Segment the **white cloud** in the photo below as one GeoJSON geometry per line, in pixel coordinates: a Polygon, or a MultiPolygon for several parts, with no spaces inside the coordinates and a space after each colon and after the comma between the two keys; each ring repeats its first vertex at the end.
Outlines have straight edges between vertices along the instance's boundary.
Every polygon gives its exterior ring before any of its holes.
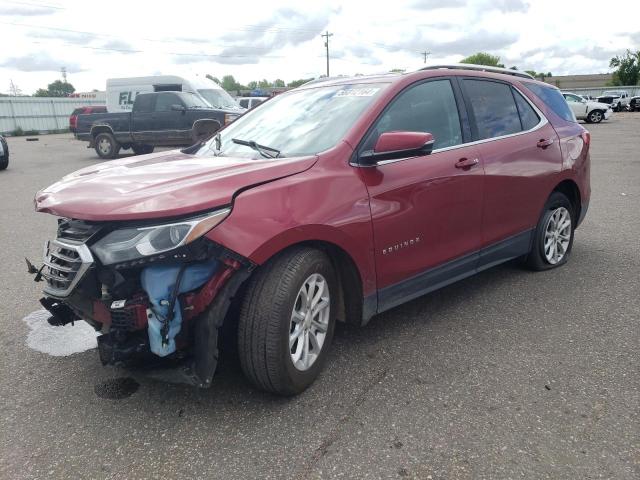
{"type": "MultiPolygon", "coordinates": [[[[610,56],[623,53],[628,48],[640,48],[640,37],[633,22],[605,22],[593,14],[602,10],[602,3],[592,0],[401,0],[391,3],[375,3],[368,0],[320,0],[312,3],[295,0],[273,0],[268,3],[246,0],[240,10],[237,4],[199,0],[178,5],[158,4],[152,9],[146,2],[110,0],[110,8],[100,10],[100,22],[95,22],[91,11],[70,0],[59,0],[57,9],[15,6],[0,6],[0,42],[7,47],[0,61],[0,91],[7,91],[10,78],[25,92],[32,92],[56,79],[61,66],[66,66],[71,81],[78,90],[103,89],[107,78],[162,73],[208,73],[220,77],[230,73],[242,82],[265,78],[290,80],[321,75],[325,72],[324,41],[319,35],[327,29],[334,34],[330,40],[331,74],[378,73],[394,68],[414,68],[422,65],[422,51],[431,51],[430,62],[451,62],[481,50],[500,56],[506,65],[560,74],[607,72],[610,56]]],[[[640,2],[610,0],[606,10],[625,11],[625,18],[640,18],[640,2]]]]}

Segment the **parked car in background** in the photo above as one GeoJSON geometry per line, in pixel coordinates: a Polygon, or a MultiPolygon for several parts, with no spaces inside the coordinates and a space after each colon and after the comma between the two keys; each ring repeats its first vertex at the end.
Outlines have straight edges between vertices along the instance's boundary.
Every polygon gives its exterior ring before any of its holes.
{"type": "Polygon", "coordinates": [[[610,105],[603,103],[595,102],[584,100],[581,96],[568,92],[563,92],[563,95],[577,119],[584,120],[589,123],[600,123],[603,119],[607,119],[612,115],[612,110],[610,105]]]}
{"type": "Polygon", "coordinates": [[[590,95],[578,95],[585,100],[590,101],[594,101],[596,100],[594,96],[590,95]]]}
{"type": "Polygon", "coordinates": [[[4,170],[8,167],[9,161],[9,148],[5,138],[0,134],[0,170],[4,170]]]}
{"type": "Polygon", "coordinates": [[[629,103],[628,110],[633,112],[634,111],[640,111],[640,96],[634,96],[630,98],[629,103]]]}
{"type": "Polygon", "coordinates": [[[78,115],[85,115],[95,113],[103,113],[107,112],[106,106],[85,106],[74,109],[69,118],[69,129],[72,133],[76,133],[77,123],[77,119],[78,115]]]}
{"type": "Polygon", "coordinates": [[[214,109],[199,96],[189,92],[179,92],[168,91],[155,93],[145,93],[137,95],[131,112],[82,115],[78,116],[76,136],[78,140],[89,141],[89,148],[93,148],[102,159],[114,159],[122,148],[130,148],[137,154],[151,153],[155,146],[186,146],[196,143],[213,135],[218,129],[234,120],[242,113],[237,110],[214,109]]]}
{"type": "Polygon", "coordinates": [[[605,103],[610,105],[614,111],[621,111],[627,107],[629,102],[629,96],[628,92],[624,91],[610,90],[612,91],[605,91],[601,96],[597,97],[597,101],[601,103],[605,103]]]}
{"type": "Polygon", "coordinates": [[[247,109],[251,109],[259,105],[265,101],[269,99],[269,97],[237,97],[236,100],[240,106],[247,109]]]}
{"type": "MultiPolygon", "coordinates": [[[[568,262],[576,229],[586,214],[590,196],[590,134],[578,123],[558,89],[517,71],[468,65],[438,66],[406,74],[328,79],[285,92],[239,118],[207,142],[186,149],[90,166],[66,177],[35,195],[36,210],[59,216],[57,238],[46,244],[44,266],[39,275],[46,281],[42,305],[52,313],[50,323],[60,325],[84,319],[97,330],[101,362],[120,365],[147,362],[154,377],[210,387],[218,358],[218,330],[223,324],[236,329],[238,356],[245,375],[258,388],[284,395],[299,394],[315,380],[325,363],[337,320],[362,325],[374,315],[508,260],[519,258],[533,270],[550,270],[568,262]]],[[[567,276],[556,277],[560,289],[567,276]]],[[[545,275],[540,282],[554,281],[545,275]]]]}

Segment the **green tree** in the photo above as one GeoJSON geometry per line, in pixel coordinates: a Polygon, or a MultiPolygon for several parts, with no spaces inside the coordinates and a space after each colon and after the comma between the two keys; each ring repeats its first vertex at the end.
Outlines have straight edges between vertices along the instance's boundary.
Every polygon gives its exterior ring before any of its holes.
{"type": "Polygon", "coordinates": [[[72,84],[60,80],[56,80],[48,85],[47,89],[38,89],[34,94],[34,96],[39,97],[67,97],[75,91],[75,89],[72,84]]]}
{"type": "Polygon", "coordinates": [[[613,57],[610,61],[610,68],[615,68],[616,70],[613,74],[612,85],[635,85],[640,84],[640,50],[633,52],[628,49],[624,55],[613,57]]]}
{"type": "Polygon", "coordinates": [[[229,91],[236,91],[240,90],[244,88],[241,84],[237,82],[233,76],[234,75],[226,75],[221,78],[223,79],[222,80],[221,85],[224,90],[229,91]]]}
{"type": "Polygon", "coordinates": [[[500,56],[495,56],[485,52],[479,52],[461,60],[460,63],[482,65],[498,67],[504,68],[504,64],[500,63],[500,56]]]}
{"type": "Polygon", "coordinates": [[[288,83],[287,82],[287,87],[293,88],[297,88],[299,86],[312,80],[314,79],[312,78],[309,78],[305,79],[300,79],[292,81],[288,83]]]}
{"type": "Polygon", "coordinates": [[[285,87],[285,83],[284,81],[280,79],[275,79],[272,86],[280,88],[285,87]]]}
{"type": "Polygon", "coordinates": [[[261,88],[267,88],[272,86],[271,82],[265,79],[262,80],[258,82],[258,87],[261,88]]]}
{"type": "Polygon", "coordinates": [[[250,81],[247,85],[248,89],[254,90],[256,89],[258,85],[257,81],[250,81]]]}
{"type": "Polygon", "coordinates": [[[537,72],[533,70],[526,70],[525,73],[527,73],[534,77],[534,78],[539,79],[543,81],[548,77],[552,77],[552,73],[550,72],[545,73],[543,72],[537,72]]]}

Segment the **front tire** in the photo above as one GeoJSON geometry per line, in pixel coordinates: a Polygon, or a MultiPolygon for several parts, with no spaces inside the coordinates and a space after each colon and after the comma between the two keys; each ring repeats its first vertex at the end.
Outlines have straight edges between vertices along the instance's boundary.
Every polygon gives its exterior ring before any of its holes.
{"type": "Polygon", "coordinates": [[[545,206],[536,228],[532,248],[526,260],[526,265],[533,270],[540,271],[558,267],[565,264],[568,260],[571,252],[574,237],[575,223],[576,218],[573,206],[565,195],[559,192],[553,192],[549,198],[545,206]]]}
{"type": "Polygon", "coordinates": [[[6,141],[3,137],[0,137],[0,142],[2,142],[3,149],[4,153],[0,158],[0,171],[7,169],[7,168],[9,164],[9,150],[8,145],[6,141]]]}
{"type": "Polygon", "coordinates": [[[154,150],[154,146],[152,145],[140,145],[136,144],[131,146],[132,149],[135,155],[151,154],[154,150]]]}
{"type": "Polygon", "coordinates": [[[598,110],[593,110],[593,111],[589,113],[587,119],[589,123],[599,123],[603,120],[604,116],[602,111],[598,110]]]}
{"type": "Polygon", "coordinates": [[[120,150],[121,146],[115,139],[115,138],[112,134],[107,132],[97,134],[94,141],[95,145],[95,150],[99,157],[105,159],[114,159],[118,154],[120,150]]]}
{"type": "Polygon", "coordinates": [[[238,326],[238,351],[242,370],[251,383],[260,389],[281,395],[294,395],[302,392],[316,379],[324,365],[335,327],[336,300],[338,296],[338,283],[329,258],[321,251],[309,248],[295,248],[284,253],[265,264],[251,279],[241,305],[238,326]]]}

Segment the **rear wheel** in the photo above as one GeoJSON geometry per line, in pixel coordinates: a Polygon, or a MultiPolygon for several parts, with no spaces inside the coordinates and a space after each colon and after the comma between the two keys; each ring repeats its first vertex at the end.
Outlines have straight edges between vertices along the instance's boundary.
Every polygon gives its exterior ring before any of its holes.
{"type": "Polygon", "coordinates": [[[532,249],[526,259],[527,266],[534,270],[545,270],[557,267],[566,263],[569,259],[574,237],[575,213],[573,207],[567,197],[559,192],[553,192],[546,204],[536,228],[532,249]]]}
{"type": "Polygon", "coordinates": [[[151,154],[154,150],[154,146],[152,145],[132,145],[131,147],[133,151],[136,155],[151,154]]]}
{"type": "Polygon", "coordinates": [[[238,329],[238,351],[242,368],[248,379],[258,388],[281,395],[293,395],[302,392],[316,379],[324,364],[334,331],[338,283],[330,261],[322,251],[308,248],[297,248],[282,254],[266,264],[254,275],[248,287],[240,309],[238,329]]]}
{"type": "Polygon", "coordinates": [[[121,147],[112,134],[108,132],[98,133],[94,140],[95,146],[95,150],[99,157],[105,159],[111,159],[116,158],[119,152],[121,147]]]}
{"type": "Polygon", "coordinates": [[[594,110],[588,114],[587,120],[591,123],[600,123],[603,119],[603,112],[599,110],[594,110]]]}

